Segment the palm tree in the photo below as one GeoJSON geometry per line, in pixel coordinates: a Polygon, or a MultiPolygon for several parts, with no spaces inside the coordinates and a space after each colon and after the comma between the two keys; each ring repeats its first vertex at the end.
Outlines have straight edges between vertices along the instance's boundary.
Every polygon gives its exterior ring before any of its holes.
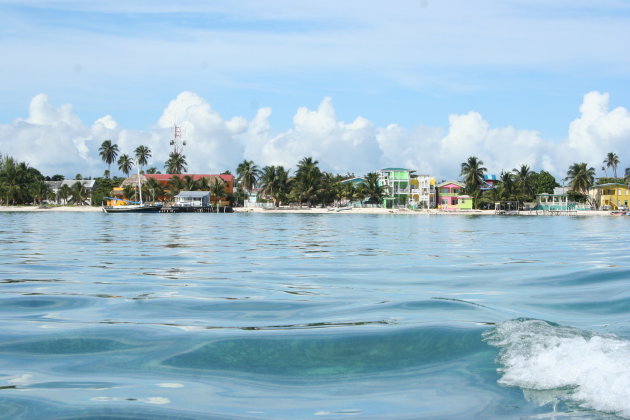
{"type": "Polygon", "coordinates": [[[212,183],[210,189],[211,195],[216,198],[217,210],[217,214],[221,205],[221,199],[226,196],[225,187],[225,183],[220,178],[216,178],[212,183]]]}
{"type": "Polygon", "coordinates": [[[311,157],[304,157],[298,164],[295,179],[296,185],[295,183],[296,192],[300,200],[300,205],[305,198],[310,208],[311,207],[313,199],[316,198],[321,180],[322,174],[320,170],[317,166],[319,162],[311,157]]]}
{"type": "Polygon", "coordinates": [[[112,144],[111,140],[106,140],[102,142],[102,143],[99,149],[99,154],[102,160],[108,165],[108,169],[111,169],[111,164],[115,161],[118,154],[118,147],[116,144],[112,144]]]}
{"type": "Polygon", "coordinates": [[[379,184],[379,174],[375,172],[372,172],[365,175],[363,184],[362,184],[360,189],[361,193],[364,197],[368,197],[368,204],[379,204],[382,200],[385,195],[385,191],[384,187],[379,184]]]}
{"type": "Polygon", "coordinates": [[[187,163],[184,155],[180,153],[175,152],[171,152],[168,159],[165,164],[165,169],[167,173],[176,174],[180,174],[187,170],[187,163]]]}
{"type": "Polygon", "coordinates": [[[532,184],[534,173],[528,165],[523,164],[519,169],[514,169],[513,171],[515,180],[518,186],[519,186],[520,192],[523,198],[531,198],[532,192],[532,184]]]}
{"type": "Polygon", "coordinates": [[[595,170],[592,166],[590,169],[586,163],[575,163],[569,167],[565,180],[569,181],[570,190],[587,195],[590,188],[593,186],[595,178],[595,170]]]}
{"type": "Polygon", "coordinates": [[[181,178],[177,175],[174,175],[169,178],[168,184],[168,188],[169,194],[172,197],[176,196],[184,187],[184,184],[181,178]]]}
{"type": "Polygon", "coordinates": [[[77,182],[70,188],[70,192],[72,196],[72,199],[75,205],[83,205],[85,204],[86,196],[87,195],[82,183],[81,182],[77,182]]]}
{"type": "Polygon", "coordinates": [[[149,178],[144,185],[143,191],[146,191],[148,195],[149,194],[151,195],[152,201],[156,202],[156,196],[160,197],[159,196],[163,195],[163,190],[160,184],[156,179],[150,178],[149,178]]]}
{"type": "Polygon", "coordinates": [[[148,174],[156,174],[161,173],[156,169],[158,168],[152,167],[151,167],[146,170],[147,175],[148,174]]]}
{"type": "Polygon", "coordinates": [[[142,145],[140,145],[134,151],[137,163],[140,167],[141,168],[147,164],[147,160],[152,156],[150,148],[146,146],[142,145]]]}
{"type": "Polygon", "coordinates": [[[269,198],[273,200],[275,207],[279,207],[286,195],[289,187],[289,171],[285,170],[283,166],[267,166],[262,169],[262,173],[259,180],[260,184],[260,188],[258,194],[263,197],[269,198]]]}
{"type": "Polygon", "coordinates": [[[134,164],[133,160],[126,154],[122,154],[118,160],[118,168],[127,176],[129,176],[129,174],[134,164]]]}
{"type": "Polygon", "coordinates": [[[252,161],[243,160],[238,166],[236,170],[238,177],[239,182],[248,193],[251,193],[251,190],[257,186],[258,179],[261,175],[261,171],[256,164],[252,161]]]}
{"type": "Polygon", "coordinates": [[[617,154],[612,152],[609,152],[606,158],[603,163],[607,166],[605,167],[609,167],[613,168],[614,178],[617,178],[617,175],[616,170],[619,163],[619,158],[617,154]]]}
{"type": "Polygon", "coordinates": [[[499,196],[504,200],[512,200],[514,193],[514,175],[510,172],[502,171],[500,175],[500,191],[499,196]]]}
{"type": "Polygon", "coordinates": [[[630,168],[626,168],[625,171],[625,177],[624,179],[627,185],[630,186],[630,168]]]}
{"type": "Polygon", "coordinates": [[[194,180],[192,176],[188,175],[185,175],[182,180],[183,184],[183,189],[187,191],[194,191],[198,189],[198,183],[194,180]]]}
{"type": "Polygon", "coordinates": [[[61,201],[62,199],[64,205],[68,204],[68,200],[71,194],[71,191],[70,187],[66,184],[64,184],[59,188],[58,192],[58,196],[61,201]]]}
{"type": "Polygon", "coordinates": [[[460,176],[462,176],[466,185],[466,189],[468,193],[474,196],[479,195],[480,188],[484,181],[483,175],[488,170],[483,166],[483,162],[474,156],[470,156],[467,161],[461,164],[461,169],[460,176]]]}

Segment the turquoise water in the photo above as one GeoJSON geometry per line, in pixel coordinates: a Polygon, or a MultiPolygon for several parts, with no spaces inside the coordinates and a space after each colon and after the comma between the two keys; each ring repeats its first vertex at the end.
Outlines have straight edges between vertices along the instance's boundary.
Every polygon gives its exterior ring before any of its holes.
{"type": "Polygon", "coordinates": [[[333,418],[630,418],[630,218],[504,217],[476,216],[202,214],[0,213],[0,419],[195,419],[218,418],[260,419],[333,418]]]}

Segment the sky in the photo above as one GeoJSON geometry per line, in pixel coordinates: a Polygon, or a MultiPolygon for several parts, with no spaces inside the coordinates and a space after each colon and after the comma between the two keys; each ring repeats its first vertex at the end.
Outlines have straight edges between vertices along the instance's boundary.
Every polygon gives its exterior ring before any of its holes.
{"type": "MultiPolygon", "coordinates": [[[[303,0],[164,1],[0,0],[0,153],[29,163],[45,174],[101,176],[106,168],[97,151],[103,140],[110,139],[129,155],[140,144],[152,148],[151,165],[163,170],[175,124],[181,125],[187,145],[184,150],[190,173],[216,173],[234,169],[244,158],[260,165],[282,165],[292,169],[304,156],[313,156],[324,170],[361,175],[385,167],[404,167],[442,179],[457,179],[461,162],[474,155],[481,159],[490,174],[527,164],[536,171],[546,170],[561,179],[572,162],[588,162],[601,177],[613,171],[601,167],[608,151],[619,154],[619,174],[630,165],[630,0],[503,0],[389,0],[303,0]]],[[[112,174],[121,174],[113,164],[112,174]]]]}

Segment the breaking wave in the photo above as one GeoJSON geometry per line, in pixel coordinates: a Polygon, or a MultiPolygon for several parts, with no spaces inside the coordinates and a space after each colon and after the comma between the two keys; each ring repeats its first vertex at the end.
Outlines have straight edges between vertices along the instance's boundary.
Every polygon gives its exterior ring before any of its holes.
{"type": "Polygon", "coordinates": [[[614,414],[626,418],[630,418],[630,342],[611,335],[600,335],[539,320],[525,319],[517,319],[504,322],[484,333],[484,339],[491,345],[501,349],[497,360],[502,366],[498,371],[503,374],[498,383],[508,386],[515,386],[528,390],[549,390],[556,400],[562,400],[568,404],[614,414]]]}

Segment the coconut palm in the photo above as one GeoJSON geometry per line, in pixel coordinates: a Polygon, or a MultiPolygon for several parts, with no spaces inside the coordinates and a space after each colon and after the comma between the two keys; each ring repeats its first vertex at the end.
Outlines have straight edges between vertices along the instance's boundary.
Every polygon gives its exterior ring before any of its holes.
{"type": "Polygon", "coordinates": [[[500,189],[499,196],[504,200],[509,200],[513,198],[515,185],[514,176],[511,172],[502,171],[500,175],[500,189]]]}
{"type": "Polygon", "coordinates": [[[129,174],[134,164],[133,160],[126,154],[122,154],[118,160],[118,168],[127,176],[129,176],[129,174]]]}
{"type": "Polygon", "coordinates": [[[152,201],[156,202],[156,197],[163,195],[163,190],[160,184],[156,179],[150,178],[149,178],[143,186],[143,192],[146,191],[151,197],[152,201]]]}
{"type": "Polygon", "coordinates": [[[268,198],[273,200],[275,206],[279,207],[282,201],[285,197],[289,188],[290,182],[289,175],[289,171],[285,170],[283,166],[267,166],[263,168],[259,181],[260,183],[260,188],[258,194],[263,197],[268,198]]]}
{"type": "Polygon", "coordinates": [[[590,169],[586,163],[575,163],[570,166],[565,179],[569,184],[570,190],[587,195],[590,188],[593,186],[595,178],[595,170],[592,166],[590,169]]]}
{"type": "Polygon", "coordinates": [[[158,168],[152,167],[151,167],[146,170],[147,175],[148,174],[156,174],[161,173],[156,169],[158,168]]]}
{"type": "Polygon", "coordinates": [[[59,188],[58,193],[58,199],[63,200],[63,204],[67,204],[69,198],[71,194],[71,190],[69,186],[66,184],[64,184],[59,188]]]}
{"type": "Polygon", "coordinates": [[[612,152],[609,152],[606,158],[603,163],[607,166],[605,167],[612,167],[614,176],[616,179],[617,175],[616,170],[619,163],[619,158],[617,154],[612,152]]]}
{"type": "Polygon", "coordinates": [[[261,175],[261,171],[256,164],[252,161],[243,160],[238,166],[236,170],[238,177],[239,182],[247,192],[251,193],[251,190],[257,186],[258,179],[261,175]]]}
{"type": "Polygon", "coordinates": [[[379,204],[382,200],[385,195],[385,188],[379,184],[379,174],[375,172],[372,172],[365,175],[364,180],[360,188],[360,192],[364,197],[368,197],[368,204],[379,204]]]}
{"type": "Polygon", "coordinates": [[[322,176],[321,170],[317,166],[319,162],[311,157],[304,157],[298,164],[295,179],[295,185],[296,193],[300,200],[300,205],[305,198],[310,208],[313,201],[316,197],[319,189],[322,176]]]}
{"type": "Polygon", "coordinates": [[[172,175],[169,179],[167,188],[171,197],[173,197],[177,195],[184,188],[184,184],[181,178],[177,175],[172,175]]]}
{"type": "Polygon", "coordinates": [[[183,184],[183,189],[187,191],[194,191],[198,189],[198,183],[194,180],[192,176],[188,175],[185,175],[182,180],[183,184]]]}
{"type": "Polygon", "coordinates": [[[102,160],[108,165],[108,169],[111,169],[111,164],[115,161],[118,154],[118,147],[116,144],[112,144],[112,140],[106,140],[102,142],[102,143],[99,149],[99,154],[102,160]]]}
{"type": "Polygon", "coordinates": [[[530,170],[530,166],[523,164],[519,169],[513,169],[514,179],[516,182],[523,198],[530,198],[532,194],[532,187],[534,172],[530,170]]]}
{"type": "Polygon", "coordinates": [[[71,197],[72,195],[72,200],[75,205],[84,205],[87,197],[87,193],[81,182],[75,182],[70,189],[71,197]]]}
{"type": "Polygon", "coordinates": [[[137,163],[140,167],[141,168],[147,164],[148,160],[152,155],[151,156],[151,151],[149,147],[143,145],[139,145],[134,151],[137,163]]]}
{"type": "Polygon", "coordinates": [[[165,169],[167,173],[176,174],[180,174],[187,170],[187,164],[185,156],[181,153],[171,152],[168,159],[165,164],[165,169]]]}
{"type": "Polygon", "coordinates": [[[466,189],[469,194],[476,196],[479,194],[480,188],[484,181],[483,175],[488,170],[483,166],[483,162],[474,156],[470,156],[466,162],[461,163],[461,168],[460,175],[463,179],[466,185],[466,189]]]}
{"type": "Polygon", "coordinates": [[[211,196],[215,196],[217,208],[217,212],[218,214],[221,204],[221,199],[226,196],[225,187],[225,183],[220,178],[216,178],[211,182],[210,190],[211,196]]]}

